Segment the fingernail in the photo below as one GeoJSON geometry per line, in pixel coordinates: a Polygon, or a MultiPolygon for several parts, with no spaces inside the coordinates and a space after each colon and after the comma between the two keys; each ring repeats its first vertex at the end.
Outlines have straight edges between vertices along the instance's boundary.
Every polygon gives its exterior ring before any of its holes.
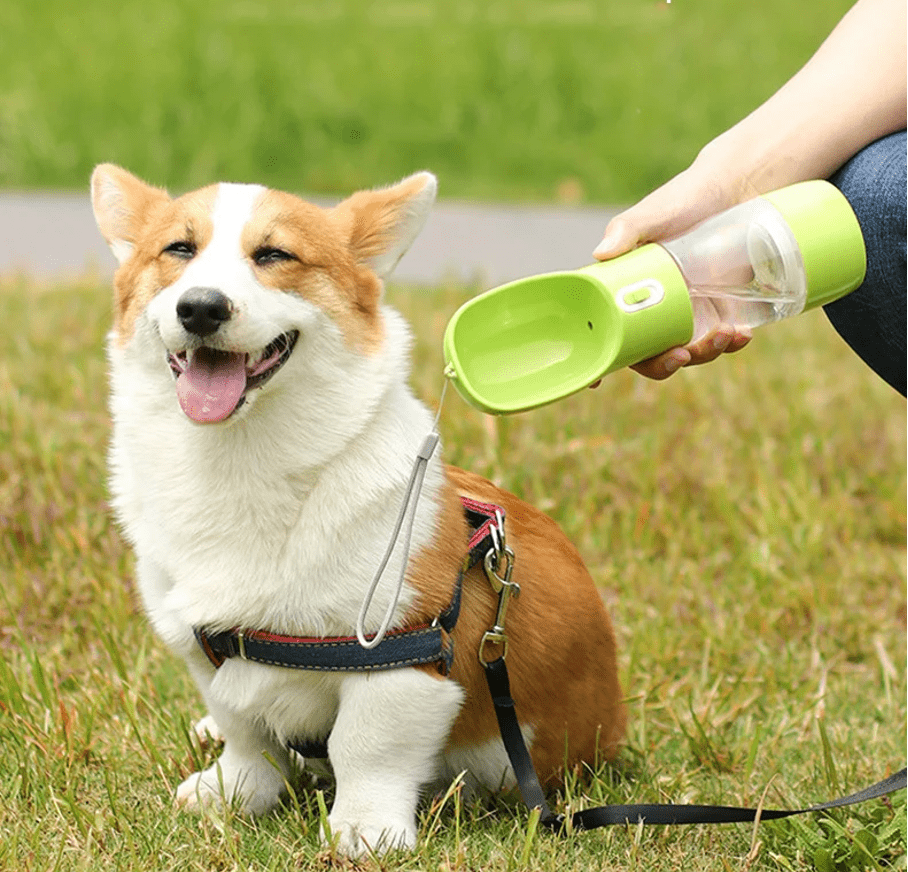
{"type": "Polygon", "coordinates": [[[616,235],[612,234],[613,235],[606,234],[598,246],[594,249],[593,254],[594,257],[605,257],[612,253],[617,247],[617,242],[616,235]]]}
{"type": "Polygon", "coordinates": [[[664,364],[664,368],[667,374],[671,375],[681,368],[682,364],[681,360],[676,357],[669,357],[664,364]]]}

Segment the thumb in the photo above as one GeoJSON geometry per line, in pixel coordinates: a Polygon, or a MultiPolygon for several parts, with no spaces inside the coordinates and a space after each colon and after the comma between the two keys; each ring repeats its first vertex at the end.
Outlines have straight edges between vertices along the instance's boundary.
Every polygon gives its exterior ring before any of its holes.
{"type": "Polygon", "coordinates": [[[640,233],[634,225],[622,213],[611,220],[607,226],[603,239],[595,249],[592,255],[599,260],[608,260],[635,248],[640,238],[640,233]]]}

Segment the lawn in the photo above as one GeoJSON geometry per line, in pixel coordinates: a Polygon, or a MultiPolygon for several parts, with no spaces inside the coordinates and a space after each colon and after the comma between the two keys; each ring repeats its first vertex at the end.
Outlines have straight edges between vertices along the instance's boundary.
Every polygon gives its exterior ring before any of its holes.
{"type": "MultiPolygon", "coordinates": [[[[541,506],[561,523],[585,557],[612,611],[620,645],[620,668],[632,718],[618,763],[570,783],[554,800],[560,810],[610,802],[717,802],[775,807],[807,805],[864,787],[904,765],[906,715],[905,557],[906,425],[904,401],[863,367],[816,312],[766,329],[739,355],[655,385],[625,371],[608,377],[601,387],[536,412],[507,419],[486,419],[449,391],[440,422],[446,459],[485,474],[541,506]]],[[[319,793],[299,783],[286,809],[255,823],[231,813],[192,817],[172,808],[173,786],[212,753],[188,738],[188,727],[203,711],[185,671],[153,637],[137,606],[130,558],[106,509],[104,453],[108,433],[103,347],[109,292],[95,281],[49,286],[7,279],[0,289],[0,511],[0,870],[264,870],[349,868],[419,870],[810,870],[905,869],[905,794],[837,812],[760,825],[666,829],[615,828],[558,839],[530,832],[524,811],[462,802],[458,793],[424,805],[416,853],[349,867],[318,846],[319,793]]],[[[475,288],[421,290],[391,287],[388,296],[415,325],[415,391],[435,405],[441,388],[441,333],[450,314],[475,288]]]]}
{"type": "Polygon", "coordinates": [[[0,4],[3,61],[0,65],[0,186],[83,188],[93,165],[110,160],[179,191],[218,179],[261,182],[288,190],[335,193],[391,181],[424,167],[439,173],[444,197],[618,204],[637,198],[688,164],[705,142],[755,108],[808,58],[852,1],[793,4],[788,0],[734,3],[723,0],[348,0],[159,0],[154,7],[128,0],[37,0],[0,4]]]}

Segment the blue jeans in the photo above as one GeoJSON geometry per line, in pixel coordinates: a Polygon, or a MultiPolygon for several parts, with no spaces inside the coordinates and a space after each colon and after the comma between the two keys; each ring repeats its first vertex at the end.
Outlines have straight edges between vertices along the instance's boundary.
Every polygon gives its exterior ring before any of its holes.
{"type": "Polygon", "coordinates": [[[826,306],[826,313],[835,328],[856,353],[879,375],[904,396],[906,392],[906,134],[904,130],[874,141],[848,161],[830,180],[848,199],[857,216],[864,238],[867,254],[867,273],[863,284],[851,294],[826,306]]]}

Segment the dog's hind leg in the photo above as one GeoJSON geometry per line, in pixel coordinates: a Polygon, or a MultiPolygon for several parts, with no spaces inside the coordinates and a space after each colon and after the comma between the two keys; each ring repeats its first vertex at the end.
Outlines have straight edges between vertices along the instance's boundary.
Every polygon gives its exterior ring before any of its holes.
{"type": "Polygon", "coordinates": [[[402,669],[388,672],[351,676],[342,684],[339,712],[328,743],[329,755],[337,781],[336,798],[328,820],[333,835],[339,835],[339,849],[349,857],[359,856],[368,849],[378,852],[400,847],[412,847],[416,840],[416,808],[421,787],[434,778],[440,754],[463,700],[462,690],[457,684],[416,669],[402,669]]]}

